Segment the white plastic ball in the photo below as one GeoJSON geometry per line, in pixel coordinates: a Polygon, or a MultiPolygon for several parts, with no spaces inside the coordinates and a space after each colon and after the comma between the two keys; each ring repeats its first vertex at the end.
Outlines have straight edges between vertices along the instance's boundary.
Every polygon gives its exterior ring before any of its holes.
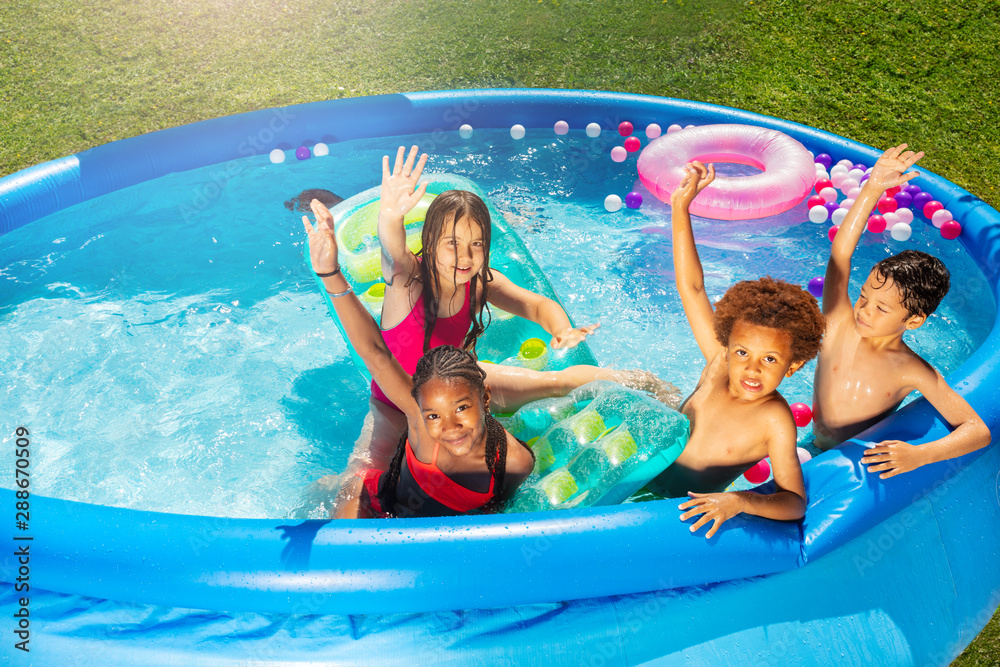
{"type": "Polygon", "coordinates": [[[855,189],[859,188],[859,184],[857,180],[852,178],[849,176],[842,180],[840,187],[841,191],[846,194],[855,189]]]}
{"type": "Polygon", "coordinates": [[[648,139],[654,139],[660,137],[662,133],[662,129],[659,125],[655,123],[650,123],[646,128],[645,133],[648,139]]]}
{"type": "Polygon", "coordinates": [[[899,222],[891,228],[891,235],[894,240],[899,241],[906,241],[911,237],[912,231],[910,225],[904,222],[899,222]]]}
{"type": "Polygon", "coordinates": [[[946,209],[942,209],[935,212],[932,217],[932,224],[937,228],[941,228],[944,222],[953,219],[953,214],[946,209]]]}
{"type": "Polygon", "coordinates": [[[560,120],[555,123],[554,127],[554,131],[556,135],[566,135],[569,130],[569,125],[566,121],[560,120]]]}
{"type": "Polygon", "coordinates": [[[849,170],[852,168],[854,163],[850,161],[851,160],[844,158],[846,159],[839,160],[837,164],[838,166],[842,166],[848,169],[849,170]]]}
{"type": "Polygon", "coordinates": [[[798,459],[801,465],[812,459],[812,454],[805,449],[800,447],[798,447],[796,451],[798,459]]]}
{"type": "Polygon", "coordinates": [[[622,199],[618,195],[612,194],[606,197],[604,201],[604,205],[605,209],[609,212],[616,212],[621,208],[622,204],[622,199]]]}
{"type": "Polygon", "coordinates": [[[832,224],[837,225],[841,225],[846,217],[848,209],[843,208],[839,208],[833,212],[830,219],[832,224]]]}
{"type": "Polygon", "coordinates": [[[823,197],[826,202],[836,202],[838,198],[838,194],[837,190],[833,187],[826,187],[821,190],[818,194],[823,197]]]}
{"type": "Polygon", "coordinates": [[[325,156],[329,155],[329,148],[327,144],[323,143],[317,143],[313,148],[312,152],[314,156],[325,156]]]}
{"type": "Polygon", "coordinates": [[[854,168],[850,170],[848,174],[848,178],[850,178],[860,182],[860,179],[864,176],[865,172],[863,170],[854,168]]]}
{"type": "Polygon", "coordinates": [[[847,176],[846,172],[839,171],[832,174],[830,179],[834,188],[838,189],[842,189],[843,183],[847,180],[847,176]]]}
{"type": "Polygon", "coordinates": [[[626,159],[627,155],[626,149],[622,146],[616,146],[611,149],[610,155],[613,161],[618,163],[622,162],[626,159]]]}
{"type": "Polygon", "coordinates": [[[820,223],[825,222],[828,218],[829,213],[825,206],[821,205],[816,205],[809,209],[808,217],[810,221],[814,223],[820,223]]]}
{"type": "Polygon", "coordinates": [[[588,137],[593,138],[599,137],[601,133],[601,127],[597,122],[592,122],[587,125],[585,130],[588,137]]]}
{"type": "Polygon", "coordinates": [[[816,175],[816,181],[823,180],[830,180],[831,177],[829,173],[824,170],[817,170],[816,175]]]}
{"type": "Polygon", "coordinates": [[[667,130],[667,134],[671,134],[680,130],[684,128],[678,124],[673,124],[669,126],[667,130]]]}
{"type": "Polygon", "coordinates": [[[841,209],[842,208],[845,210],[849,210],[852,205],[853,205],[855,200],[849,197],[840,202],[841,209]]]}
{"type": "Polygon", "coordinates": [[[841,173],[845,175],[845,177],[849,173],[849,169],[843,165],[837,164],[832,167],[829,171],[831,176],[836,173],[841,173]]]}
{"type": "Polygon", "coordinates": [[[850,189],[845,194],[849,199],[854,200],[860,195],[861,191],[861,186],[850,189]]]}
{"type": "Polygon", "coordinates": [[[473,127],[469,124],[462,124],[459,129],[459,134],[462,139],[468,139],[472,137],[473,131],[473,127]]]}
{"type": "Polygon", "coordinates": [[[275,164],[283,163],[286,158],[284,151],[276,148],[271,151],[269,155],[270,161],[275,164]]]}
{"type": "Polygon", "coordinates": [[[525,138],[526,131],[523,125],[515,124],[510,129],[510,135],[513,139],[518,140],[525,138]]]}
{"type": "Polygon", "coordinates": [[[914,217],[913,211],[908,208],[900,208],[894,213],[899,217],[900,221],[908,225],[912,224],[914,217]]]}
{"type": "Polygon", "coordinates": [[[694,128],[696,126],[692,124],[688,124],[690,125],[684,126],[684,129],[694,128]]]}
{"type": "Polygon", "coordinates": [[[886,220],[886,224],[889,229],[893,228],[897,223],[901,222],[900,216],[894,212],[887,212],[882,214],[884,219],[886,220]]]}

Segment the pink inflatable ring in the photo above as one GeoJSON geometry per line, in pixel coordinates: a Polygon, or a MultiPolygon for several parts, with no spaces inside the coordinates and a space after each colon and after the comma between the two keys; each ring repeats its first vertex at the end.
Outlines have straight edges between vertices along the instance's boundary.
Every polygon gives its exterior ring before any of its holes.
{"type": "Polygon", "coordinates": [[[689,128],[662,136],[649,143],[638,158],[638,171],[641,182],[660,200],[669,203],[671,194],[683,177],[685,164],[695,159],[706,164],[719,162],[745,164],[761,169],[764,173],[739,177],[719,176],[693,200],[690,209],[692,214],[706,218],[733,220],[757,219],[787,211],[803,200],[813,188],[816,172],[812,156],[800,142],[778,131],[740,124],[716,124],[689,128]]]}

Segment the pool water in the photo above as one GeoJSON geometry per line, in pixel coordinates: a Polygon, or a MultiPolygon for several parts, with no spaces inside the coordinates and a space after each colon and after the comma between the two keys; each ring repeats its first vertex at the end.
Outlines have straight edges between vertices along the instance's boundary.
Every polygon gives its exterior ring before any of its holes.
{"type": "MultiPolygon", "coordinates": [[[[621,165],[608,159],[611,138],[590,139],[580,130],[561,137],[538,129],[517,142],[505,131],[477,130],[469,141],[453,133],[350,141],[331,145],[329,156],[274,165],[262,156],[166,176],[74,206],[5,235],[0,246],[0,363],[5,370],[6,390],[0,394],[0,411],[33,432],[32,488],[35,493],[93,503],[158,511],[249,518],[285,517],[320,511],[303,492],[313,479],[342,470],[367,410],[367,389],[329,317],[302,256],[304,236],[298,214],[290,214],[281,203],[306,188],[328,188],[345,198],[379,183],[382,156],[414,142],[432,154],[426,171],[453,172],[478,182],[518,232],[577,324],[602,323],[588,343],[601,365],[652,370],[690,393],[703,366],[674,289],[668,208],[639,186],[633,155],[621,165]],[[605,212],[604,197],[636,190],[644,195],[641,209],[605,212]]],[[[810,223],[803,203],[786,214],[762,220],[735,222],[694,220],[708,290],[714,301],[735,281],[769,275],[803,285],[823,273],[828,250],[827,225],[810,223]]],[[[875,261],[906,248],[922,249],[941,257],[952,272],[952,289],[937,312],[907,342],[947,375],[985,339],[995,314],[987,283],[957,242],[944,241],[919,215],[907,243],[867,232],[855,256],[854,293],[875,261]]],[[[789,402],[811,402],[812,362],[780,387],[789,402]]]]}

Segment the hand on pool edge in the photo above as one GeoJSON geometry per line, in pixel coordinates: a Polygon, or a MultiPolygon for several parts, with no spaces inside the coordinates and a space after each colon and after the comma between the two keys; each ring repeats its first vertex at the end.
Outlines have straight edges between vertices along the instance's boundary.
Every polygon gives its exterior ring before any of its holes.
{"type": "Polygon", "coordinates": [[[919,446],[902,441],[894,440],[888,440],[879,443],[872,448],[866,449],[860,463],[866,465],[869,473],[881,473],[878,478],[885,479],[919,468],[926,463],[919,446]]]}
{"type": "Polygon", "coordinates": [[[705,535],[706,540],[711,538],[725,521],[743,512],[743,501],[739,494],[727,492],[703,494],[688,491],[688,495],[691,499],[678,506],[679,510],[689,510],[680,515],[681,522],[701,514],[701,517],[689,528],[693,534],[710,521],[715,522],[705,535]]]}
{"type": "Polygon", "coordinates": [[[594,324],[580,327],[570,327],[553,335],[549,345],[553,349],[572,348],[585,340],[588,336],[593,334],[600,326],[599,322],[594,324]]]}

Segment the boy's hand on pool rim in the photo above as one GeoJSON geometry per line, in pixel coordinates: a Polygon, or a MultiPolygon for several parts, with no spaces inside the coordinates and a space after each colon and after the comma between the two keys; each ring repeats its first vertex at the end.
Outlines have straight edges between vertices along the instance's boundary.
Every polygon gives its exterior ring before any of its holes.
{"type": "Polygon", "coordinates": [[[334,223],[332,215],[326,206],[316,199],[312,199],[310,206],[316,218],[315,228],[310,222],[308,216],[303,215],[302,219],[308,238],[311,264],[314,272],[320,274],[336,271],[339,267],[337,245],[334,233],[334,223]]]}
{"type": "Polygon", "coordinates": [[[879,442],[875,447],[865,450],[864,456],[859,463],[868,466],[868,473],[880,473],[880,479],[886,479],[902,473],[911,471],[927,463],[920,446],[897,440],[879,442]]]}
{"type": "Polygon", "coordinates": [[[726,492],[704,494],[692,492],[687,493],[691,499],[679,505],[678,509],[687,511],[680,515],[680,521],[685,521],[696,516],[702,515],[689,529],[693,534],[710,521],[715,522],[705,535],[706,540],[711,538],[725,521],[743,512],[743,499],[739,494],[726,492]]]}
{"type": "Polygon", "coordinates": [[[698,161],[693,161],[684,166],[684,175],[677,187],[671,195],[671,207],[681,206],[686,208],[697,195],[714,180],[715,176],[714,164],[705,165],[698,161]]]}
{"type": "Polygon", "coordinates": [[[382,181],[380,193],[380,214],[388,219],[395,217],[401,218],[417,204],[426,192],[427,182],[416,187],[429,156],[425,153],[417,160],[418,147],[414,144],[404,162],[405,147],[399,146],[393,168],[389,170],[389,156],[383,156],[382,169],[382,181]]]}
{"type": "Polygon", "coordinates": [[[599,322],[594,324],[575,328],[571,327],[555,334],[550,341],[550,347],[553,349],[572,348],[585,340],[588,336],[593,334],[600,326],[599,322]]]}
{"type": "Polygon", "coordinates": [[[908,145],[904,143],[888,149],[879,157],[870,174],[867,182],[883,191],[903,184],[918,176],[920,172],[914,171],[906,172],[909,168],[925,155],[923,151],[916,153],[914,151],[906,150],[908,145]]]}

